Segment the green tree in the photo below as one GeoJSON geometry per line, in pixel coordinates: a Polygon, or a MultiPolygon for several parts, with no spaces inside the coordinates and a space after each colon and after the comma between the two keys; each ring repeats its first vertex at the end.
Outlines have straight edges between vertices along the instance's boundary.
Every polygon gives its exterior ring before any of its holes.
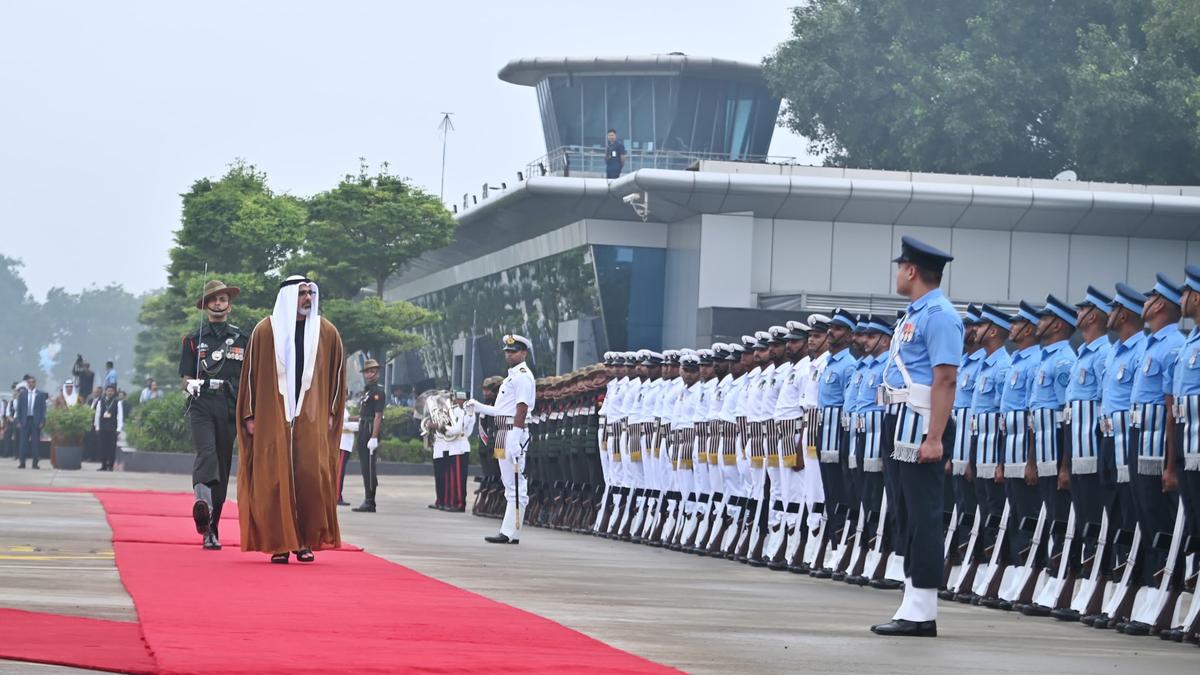
{"type": "Polygon", "coordinates": [[[92,364],[92,369],[100,373],[106,360],[113,360],[118,373],[120,386],[133,395],[144,385],[135,375],[134,362],[134,345],[141,329],[138,318],[145,296],[134,296],[117,283],[99,288],[89,288],[77,293],[70,293],[61,288],[51,288],[41,308],[44,323],[51,329],[49,339],[61,346],[56,365],[51,374],[58,380],[71,376],[71,369],[76,355],[80,354],[92,364]]]}
{"type": "Polygon", "coordinates": [[[1002,0],[814,0],[792,10],[793,35],[765,61],[765,73],[772,90],[787,101],[783,124],[811,140],[813,150],[835,166],[1014,175],[1049,176],[1070,167],[1087,179],[1194,184],[1200,175],[1200,13],[1194,0],[1095,0],[1091,2],[1009,2],[1002,0]]]}
{"type": "Polygon", "coordinates": [[[456,221],[439,199],[404,179],[391,175],[386,164],[372,177],[364,163],[358,175],[344,177],[334,189],[315,195],[308,203],[311,218],[306,227],[305,249],[312,256],[311,263],[320,269],[322,285],[345,297],[352,296],[369,283],[381,299],[386,280],[424,252],[447,245],[452,241],[456,221]]]}
{"type": "Polygon", "coordinates": [[[339,329],[346,353],[351,354],[357,351],[372,352],[387,359],[400,352],[416,348],[423,344],[423,338],[408,329],[429,323],[436,318],[436,314],[407,302],[385,303],[381,298],[371,296],[355,301],[338,298],[322,299],[321,312],[339,329]]]}
{"type": "Polygon", "coordinates": [[[202,317],[195,304],[206,279],[219,279],[242,290],[229,321],[248,331],[272,309],[278,282],[298,249],[307,213],[301,199],[271,191],[265,174],[252,165],[240,161],[233,163],[220,179],[198,179],[182,197],[182,218],[169,257],[167,289],[147,300],[139,317],[146,329],[137,338],[136,358],[138,372],[158,377],[163,382],[174,381],[178,375],[178,362],[182,336],[198,328],[202,317]]]}
{"type": "Polygon", "coordinates": [[[0,383],[6,392],[9,384],[23,374],[40,372],[38,350],[48,342],[48,332],[38,305],[29,292],[20,272],[23,263],[19,260],[0,255],[0,307],[3,311],[4,320],[0,322],[0,373],[11,380],[0,383]]]}

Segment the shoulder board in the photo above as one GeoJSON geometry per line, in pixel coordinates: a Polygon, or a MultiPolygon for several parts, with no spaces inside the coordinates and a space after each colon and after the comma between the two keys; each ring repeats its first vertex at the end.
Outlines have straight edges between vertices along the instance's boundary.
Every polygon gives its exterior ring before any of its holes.
{"type": "Polygon", "coordinates": [[[518,368],[518,372],[525,373],[527,373],[526,374],[530,372],[526,367],[522,365],[518,368]]]}

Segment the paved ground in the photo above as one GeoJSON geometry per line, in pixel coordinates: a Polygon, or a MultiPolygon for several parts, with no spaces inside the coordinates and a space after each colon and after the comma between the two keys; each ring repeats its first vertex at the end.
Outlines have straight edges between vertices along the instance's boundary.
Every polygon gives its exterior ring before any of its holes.
{"type": "MultiPolygon", "coordinates": [[[[889,640],[870,635],[869,624],[889,619],[900,593],[873,590],[568,533],[528,529],[520,546],[488,546],[481,539],[496,530],[497,521],[424,509],[432,497],[432,478],[384,478],[378,515],[343,512],[343,538],[374,553],[450,583],[543,615],[615,646],[688,671],[701,673],[811,671],[822,672],[911,672],[915,673],[1012,672],[1098,673],[1113,672],[1195,673],[1200,662],[1200,648],[1138,637],[943,602],[937,640],[889,640]]],[[[97,502],[87,495],[0,491],[0,605],[131,621],[136,616],[113,567],[108,530],[97,502]]],[[[186,476],[84,472],[18,471],[0,459],[0,485],[113,486],[152,489],[188,489],[186,476]]],[[[0,661],[0,673],[77,671],[0,661]]],[[[348,487],[347,498],[362,494],[348,487]]]]}

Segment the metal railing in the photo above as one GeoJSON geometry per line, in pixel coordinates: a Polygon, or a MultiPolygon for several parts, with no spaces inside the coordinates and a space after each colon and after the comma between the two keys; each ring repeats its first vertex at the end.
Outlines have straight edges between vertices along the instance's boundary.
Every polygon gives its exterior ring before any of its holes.
{"type": "MultiPolygon", "coordinates": [[[[756,163],[796,163],[796,158],[761,155],[744,155],[732,158],[728,153],[697,152],[682,150],[663,150],[627,149],[626,161],[621,173],[626,173],[646,168],[685,170],[693,168],[696,163],[703,160],[726,161],[756,163]]],[[[606,147],[561,146],[527,164],[525,177],[548,175],[559,176],[603,177],[606,173],[606,147]]]]}

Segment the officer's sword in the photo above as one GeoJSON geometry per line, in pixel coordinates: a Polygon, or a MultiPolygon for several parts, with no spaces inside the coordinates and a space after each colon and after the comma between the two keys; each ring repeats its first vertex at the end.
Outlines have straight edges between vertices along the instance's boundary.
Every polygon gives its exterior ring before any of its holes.
{"type": "Polygon", "coordinates": [[[204,291],[203,289],[207,282],[207,277],[208,263],[206,262],[204,266],[202,289],[201,288],[202,299],[200,313],[200,323],[197,341],[195,346],[196,350],[196,358],[195,379],[199,380],[201,362],[200,351],[200,344],[202,340],[203,327],[206,310],[203,295],[204,291]]]}

